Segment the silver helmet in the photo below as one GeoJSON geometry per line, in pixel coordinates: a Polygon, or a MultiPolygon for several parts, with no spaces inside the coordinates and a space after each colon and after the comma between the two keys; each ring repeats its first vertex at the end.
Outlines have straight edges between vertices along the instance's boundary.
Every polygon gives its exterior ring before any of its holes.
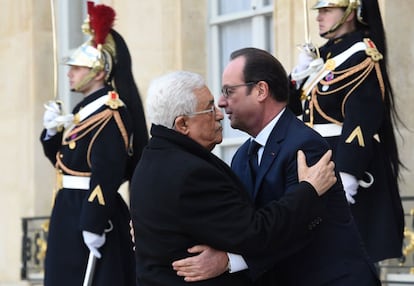
{"type": "Polygon", "coordinates": [[[345,8],[345,12],[341,20],[332,27],[331,27],[329,31],[320,36],[323,36],[330,33],[331,33],[335,31],[345,22],[347,18],[351,13],[354,9],[356,12],[358,21],[363,24],[366,25],[366,24],[362,17],[362,4],[361,0],[318,0],[314,6],[313,5],[312,9],[331,8],[345,8]]]}

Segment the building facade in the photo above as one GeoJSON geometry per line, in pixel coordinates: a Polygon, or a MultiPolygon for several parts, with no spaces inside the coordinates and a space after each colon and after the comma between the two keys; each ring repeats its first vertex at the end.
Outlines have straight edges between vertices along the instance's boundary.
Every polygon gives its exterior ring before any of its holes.
{"type": "MultiPolygon", "coordinates": [[[[0,0],[2,7],[0,14],[0,61],[2,66],[0,88],[4,100],[0,107],[1,152],[0,169],[0,196],[3,207],[0,208],[0,258],[0,286],[19,285],[29,285],[28,281],[21,279],[22,261],[22,218],[49,216],[55,171],[43,155],[39,139],[42,128],[43,104],[49,100],[62,99],[67,112],[80,97],[69,92],[66,80],[66,67],[54,64],[84,41],[80,28],[85,16],[86,0],[0,0]]],[[[144,101],[147,87],[152,78],[169,71],[180,69],[195,71],[206,77],[213,94],[219,97],[221,72],[232,50],[247,46],[253,46],[268,50],[281,60],[288,71],[292,68],[297,58],[297,45],[304,42],[304,30],[303,1],[297,0],[139,0],[132,1],[108,0],[102,2],[113,7],[117,13],[115,28],[124,36],[132,56],[134,75],[144,101]]],[[[399,142],[403,163],[408,167],[403,172],[401,186],[402,196],[414,196],[414,175],[410,170],[414,169],[414,134],[410,128],[414,123],[414,102],[410,100],[414,84],[414,77],[410,67],[414,65],[414,27],[411,19],[414,8],[414,0],[380,0],[388,39],[390,76],[393,84],[398,110],[406,126],[399,126],[399,142]]],[[[213,151],[228,162],[237,146],[244,140],[244,135],[232,130],[225,121],[224,143],[213,151]]],[[[309,17],[311,37],[315,44],[322,43],[313,24],[316,14],[310,13],[309,17]]],[[[309,0],[310,6],[315,1],[309,0]]]]}

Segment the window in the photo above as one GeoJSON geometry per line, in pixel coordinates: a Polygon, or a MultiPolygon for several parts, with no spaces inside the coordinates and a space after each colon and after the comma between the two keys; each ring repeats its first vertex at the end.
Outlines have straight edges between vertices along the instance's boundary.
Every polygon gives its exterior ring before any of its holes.
{"type": "MultiPolygon", "coordinates": [[[[231,52],[240,48],[247,47],[254,47],[264,49],[272,53],[274,45],[273,28],[273,0],[209,0],[209,57],[208,62],[210,65],[208,69],[209,86],[217,99],[220,95],[221,85],[221,74],[228,61],[231,52]]],[[[223,143],[216,147],[214,151],[221,158],[229,164],[233,155],[237,148],[248,138],[247,134],[231,128],[229,121],[225,116],[223,123],[223,143]]]]}
{"type": "Polygon", "coordinates": [[[71,111],[75,104],[83,98],[81,94],[70,92],[69,82],[67,77],[68,67],[62,64],[62,60],[69,55],[78,47],[87,40],[87,36],[82,33],[81,26],[86,17],[86,1],[80,0],[64,0],[60,1],[55,1],[56,43],[58,68],[58,93],[57,98],[63,101],[63,106],[65,114],[71,111]]]}

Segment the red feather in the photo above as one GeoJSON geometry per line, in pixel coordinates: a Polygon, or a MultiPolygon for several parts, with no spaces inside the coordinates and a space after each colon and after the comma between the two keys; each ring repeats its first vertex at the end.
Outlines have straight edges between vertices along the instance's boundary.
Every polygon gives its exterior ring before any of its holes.
{"type": "Polygon", "coordinates": [[[100,5],[95,5],[89,1],[88,4],[88,12],[90,19],[90,26],[94,34],[95,45],[104,44],[105,40],[114,24],[115,16],[115,11],[110,7],[102,4],[100,5]]]}
{"type": "Polygon", "coordinates": [[[87,1],[87,12],[89,16],[92,10],[95,5],[96,4],[92,1],[87,1]]]}

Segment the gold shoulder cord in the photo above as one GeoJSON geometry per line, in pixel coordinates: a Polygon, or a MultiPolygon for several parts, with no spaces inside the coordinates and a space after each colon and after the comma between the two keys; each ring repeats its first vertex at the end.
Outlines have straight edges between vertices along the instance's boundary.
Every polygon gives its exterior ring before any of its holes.
{"type": "MultiPolygon", "coordinates": [[[[383,57],[376,48],[372,41],[369,39],[364,39],[364,41],[368,47],[366,53],[369,57],[359,64],[347,69],[339,71],[331,71],[335,76],[331,81],[321,80],[320,85],[331,85],[342,81],[358,72],[363,71],[356,78],[337,88],[336,89],[325,92],[319,89],[317,85],[314,88],[312,92],[312,105],[325,120],[342,126],[342,123],[329,116],[323,112],[318,103],[317,95],[326,96],[337,92],[351,85],[353,85],[352,89],[346,94],[341,106],[341,111],[344,118],[345,116],[345,112],[344,110],[346,101],[355,89],[362,84],[372,70],[375,68],[381,91],[382,100],[384,100],[385,92],[384,84],[379,62],[383,57]]],[[[310,124],[313,125],[313,117],[312,115],[310,124]]],[[[310,111],[313,115],[313,110],[310,111]]]]}
{"type": "Polygon", "coordinates": [[[113,116],[121,133],[121,135],[124,141],[125,147],[127,150],[128,146],[128,138],[125,126],[124,125],[118,111],[116,110],[110,110],[111,114],[111,116],[107,118],[99,128],[98,130],[93,137],[88,147],[87,156],[87,161],[89,166],[91,167],[90,156],[93,144],[98,136],[102,130],[110,120],[113,116]]]}
{"type": "MultiPolygon", "coordinates": [[[[118,110],[118,108],[124,105],[116,92],[109,92],[110,100],[105,104],[110,107],[84,121],[80,122],[77,119],[77,125],[72,130],[68,130],[62,141],[62,145],[69,145],[70,150],[76,148],[76,142],[91,132],[91,131],[99,126],[98,132],[96,132],[88,146],[87,155],[87,162],[89,167],[91,167],[91,162],[90,157],[93,144],[100,133],[112,117],[115,121],[123,139],[125,145],[125,149],[128,150],[128,145],[129,143],[127,131],[118,110]],[[68,139],[77,134],[73,139],[68,139]]],[[[59,151],[56,155],[56,186],[53,193],[52,204],[53,204],[58,191],[62,188],[62,171],[70,175],[74,176],[87,177],[91,176],[91,172],[82,172],[73,170],[64,165],[61,159],[61,154],[59,151]]],[[[75,117],[79,115],[78,113],[75,117]]]]}

